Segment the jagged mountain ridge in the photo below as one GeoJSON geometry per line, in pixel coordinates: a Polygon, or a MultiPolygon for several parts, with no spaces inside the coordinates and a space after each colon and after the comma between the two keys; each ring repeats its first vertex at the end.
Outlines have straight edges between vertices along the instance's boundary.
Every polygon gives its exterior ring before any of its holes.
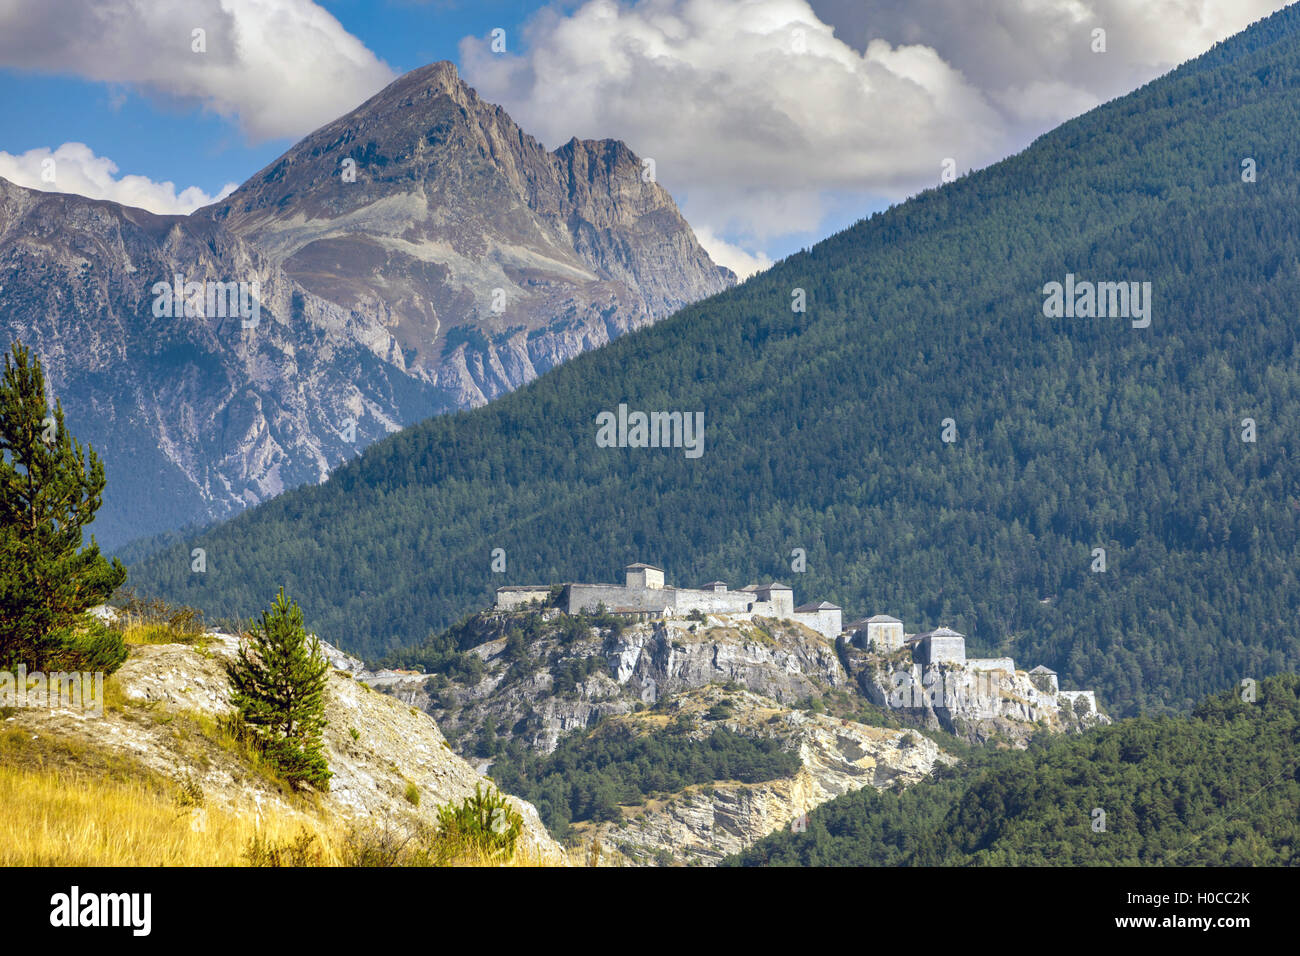
{"type": "Polygon", "coordinates": [[[443,407],[432,386],[408,375],[394,341],[381,324],[310,295],[248,243],[213,222],[193,217],[163,216],[101,200],[23,189],[0,179],[0,312],[8,340],[22,339],[42,359],[52,395],[62,402],[72,431],[104,459],[108,478],[104,506],[93,528],[100,542],[110,543],[204,519],[223,517],[293,486],[319,480],[357,447],[443,407]],[[188,281],[227,281],[232,275],[259,284],[257,327],[245,330],[239,317],[154,315],[152,286],[178,274],[188,281]],[[345,421],[356,421],[357,443],[347,442],[345,421]]]}
{"type": "Polygon", "coordinates": [[[735,276],[709,260],[668,195],[626,145],[617,141],[570,141],[551,153],[520,129],[500,107],[486,103],[459,78],[452,63],[444,61],[408,73],[350,114],[310,135],[222,202],[201,212],[261,246],[306,288],[347,308],[375,316],[395,334],[413,368],[430,377],[456,406],[480,405],[572,356],[733,284],[735,276]]]}
{"type": "Polygon", "coordinates": [[[461,82],[448,62],[408,73],[358,109],[309,136],[221,204],[184,216],[161,216],[99,199],[26,189],[0,179],[0,317],[6,337],[33,346],[75,433],[105,459],[109,487],[94,532],[104,546],[227,517],[296,485],[317,482],[371,441],[435,413],[481,404],[568,359],[734,283],[733,274],[712,264],[663,188],[642,180],[640,160],[620,142],[572,142],[550,153],[461,82]],[[178,275],[188,281],[257,283],[260,317],[254,330],[228,318],[155,316],[153,286],[178,275]],[[346,157],[358,161],[356,182],[344,183],[339,172],[346,157]],[[493,289],[505,290],[504,311],[493,312],[493,289]]]}

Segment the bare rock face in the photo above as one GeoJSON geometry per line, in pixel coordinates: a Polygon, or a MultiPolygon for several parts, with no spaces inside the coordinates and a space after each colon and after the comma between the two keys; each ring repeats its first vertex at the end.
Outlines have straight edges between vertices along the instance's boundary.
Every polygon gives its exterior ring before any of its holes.
{"type": "Polygon", "coordinates": [[[487,611],[467,623],[478,642],[470,651],[485,663],[482,676],[472,683],[400,671],[366,671],[359,675],[367,684],[433,714],[458,751],[485,773],[491,770],[488,727],[496,727],[538,752],[551,753],[562,735],[592,729],[604,718],[648,734],[682,715],[694,726],[689,735],[703,739],[720,726],[739,734],[778,740],[783,750],[798,756],[800,768],[791,776],[758,783],[725,782],[696,786],[627,811],[625,824],[580,824],[575,827],[584,858],[635,865],[714,864],[835,797],[866,786],[882,788],[907,786],[953,758],[931,739],[914,730],[888,729],[797,708],[806,699],[834,693],[854,696],[858,692],[827,640],[796,622],[768,620],[670,620],[574,631],[559,611],[487,611]],[[531,620],[528,641],[512,643],[510,635],[531,620]],[[730,715],[718,719],[714,706],[723,705],[730,715]]]}
{"type": "Polygon", "coordinates": [[[104,458],[109,484],[93,531],[105,546],[235,514],[294,485],[318,482],[376,438],[440,412],[482,404],[572,357],[734,284],[735,276],[710,262],[665,190],[645,177],[641,162],[622,143],[573,141],[550,153],[459,80],[451,63],[439,63],[408,74],[349,114],[307,137],[222,203],[186,217],[166,216],[78,196],[24,189],[0,179],[0,332],[35,349],[76,436],[104,458]],[[257,326],[211,311],[157,315],[155,283],[243,282],[256,287],[257,326]]]}
{"type": "Polygon", "coordinates": [[[674,699],[671,713],[692,715],[699,723],[693,736],[704,737],[718,725],[705,720],[708,709],[724,701],[732,713],[721,725],[737,733],[780,740],[787,751],[797,754],[802,765],[793,776],[757,783],[722,782],[693,788],[634,810],[623,824],[604,823],[580,827],[582,843],[595,843],[618,854],[613,860],[634,865],[713,865],[778,830],[797,827],[808,812],[834,798],[868,786],[882,789],[908,786],[928,776],[937,764],[949,764],[955,761],[931,739],[915,731],[879,728],[824,715],[791,710],[761,695],[712,687],[674,699]]]}
{"type": "Polygon", "coordinates": [[[218,205],[201,212],[263,248],[307,289],[341,306],[372,317],[393,333],[413,370],[435,382],[450,405],[480,405],[579,353],[734,284],[735,276],[710,262],[670,197],[624,143],[573,140],[551,153],[517,126],[502,109],[484,102],[460,80],[452,63],[440,62],[408,73],[350,114],[312,134],[218,205]]]}
{"type": "Polygon", "coordinates": [[[1003,658],[1003,666],[989,666],[995,662],[968,662],[964,665],[946,663],[924,667],[913,660],[910,650],[879,654],[841,642],[844,658],[860,692],[878,706],[904,714],[923,725],[958,735],[975,744],[997,738],[1021,746],[1039,729],[1075,733],[1112,722],[1097,709],[1094,695],[1090,692],[1057,690],[1036,685],[1027,672],[1015,669],[1014,662],[1003,658]]]}
{"type": "Polygon", "coordinates": [[[1107,721],[1087,692],[1057,692],[1049,680],[1040,685],[1005,659],[969,661],[967,666],[943,665],[932,674],[913,662],[910,650],[875,654],[843,640],[832,643],[797,622],[710,616],[701,621],[670,619],[632,624],[607,618],[597,626],[581,626],[555,608],[488,610],[468,620],[461,628],[462,647],[483,663],[472,680],[399,671],[364,672],[366,683],[433,714],[455,747],[482,771],[490,773],[497,731],[540,753],[552,753],[562,735],[582,731],[598,737],[609,724],[648,736],[684,719],[690,735],[702,740],[720,726],[739,734],[779,741],[782,750],[799,757],[799,769],[792,775],[762,782],[715,781],[622,808],[623,823],[575,823],[576,847],[587,860],[637,865],[713,865],[834,798],[864,787],[907,787],[954,759],[930,733],[943,730],[977,743],[1022,746],[1036,732],[1076,732],[1107,721]]]}
{"type": "Polygon", "coordinates": [[[400,349],[383,325],[307,293],[258,249],[217,225],[194,217],[165,217],[103,201],[22,189],[0,179],[0,326],[7,341],[21,340],[42,359],[52,396],[62,402],[73,433],[103,458],[109,483],[93,529],[101,543],[110,544],[210,518],[226,517],[296,485],[324,480],[333,466],[363,445],[441,407],[432,386],[414,379],[404,370],[400,349]],[[174,285],[176,276],[195,283],[242,281],[257,289],[255,315],[186,314],[155,308],[155,284],[174,285]]]}
{"type": "Polygon", "coordinates": [[[692,627],[689,622],[670,620],[631,630],[614,642],[608,654],[617,680],[635,690],[643,701],[653,702],[659,697],[715,682],[737,682],[758,693],[788,704],[849,682],[833,648],[821,636],[799,624],[783,621],[758,624],[747,622],[724,626],[692,627]]]}
{"type": "MultiPolygon", "coordinates": [[[[851,684],[832,647],[820,636],[796,622],[741,622],[726,626],[677,620],[631,625],[616,632],[592,628],[582,637],[561,639],[545,625],[520,657],[511,653],[505,633],[528,614],[488,611],[474,619],[482,641],[471,650],[487,664],[483,677],[472,685],[394,671],[363,673],[366,682],[432,714],[465,753],[489,719],[540,753],[553,752],[560,735],[591,726],[603,717],[626,714],[686,691],[714,684],[737,683],[785,705],[851,684]],[[581,676],[568,683],[562,675],[581,664],[581,676]]],[[[556,622],[563,616],[556,610],[539,614],[545,622],[556,622]]]]}

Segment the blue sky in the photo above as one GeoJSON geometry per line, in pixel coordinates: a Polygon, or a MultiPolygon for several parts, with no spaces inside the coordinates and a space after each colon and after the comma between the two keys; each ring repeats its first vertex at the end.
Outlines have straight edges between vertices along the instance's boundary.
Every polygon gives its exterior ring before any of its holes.
{"type": "Polygon", "coordinates": [[[937,182],[948,159],[962,172],[1002,159],[1054,125],[1147,81],[1285,4],[1277,0],[813,0],[183,0],[0,0],[0,175],[28,187],[80,192],[165,212],[187,212],[257,172],[310,130],[350,110],[405,70],[448,58],[487,101],[501,104],[522,127],[553,149],[571,137],[623,139],[639,156],[655,158],[659,176],[715,259],[745,274],[937,182]],[[495,27],[506,30],[506,51],[491,51],[487,38],[495,27]],[[56,181],[42,180],[42,161],[57,159],[56,181]],[[190,47],[195,27],[206,34],[202,56],[190,47]]]}

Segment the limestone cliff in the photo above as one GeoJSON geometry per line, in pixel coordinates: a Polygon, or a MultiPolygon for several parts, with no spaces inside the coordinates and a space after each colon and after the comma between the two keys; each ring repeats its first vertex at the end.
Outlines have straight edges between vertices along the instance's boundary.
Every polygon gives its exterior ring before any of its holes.
{"type": "Polygon", "coordinates": [[[1038,686],[1027,672],[1017,669],[1010,659],[920,666],[907,649],[878,654],[841,640],[837,645],[843,661],[861,693],[876,705],[916,721],[919,725],[943,730],[979,744],[997,738],[1020,746],[1039,729],[1055,732],[1076,732],[1111,722],[1109,717],[1099,711],[1092,693],[1061,691],[1052,686],[1038,686]]]}
{"type": "Polygon", "coordinates": [[[542,607],[523,610],[494,609],[475,616],[456,628],[462,648],[476,665],[436,675],[394,670],[364,672],[366,682],[434,715],[456,749],[486,773],[503,746],[521,744],[539,753],[550,753],[564,734],[593,734],[603,719],[648,735],[676,715],[687,715],[701,738],[717,727],[779,741],[783,750],[799,757],[800,768],[793,776],[757,783],[718,781],[623,808],[624,824],[586,822],[576,827],[585,854],[595,843],[621,863],[714,863],[838,795],[863,787],[906,787],[953,758],[929,731],[952,733],[974,743],[1023,746],[1033,733],[1079,731],[1107,721],[1088,696],[1048,693],[1008,661],[970,661],[967,666],[920,667],[906,648],[888,654],[864,650],[843,639],[832,642],[796,621],[707,615],[632,623],[614,616],[583,618],[542,607]]]}
{"type": "Polygon", "coordinates": [[[722,625],[673,620],[618,627],[587,628],[576,636],[561,626],[568,618],[557,611],[540,612],[541,627],[528,645],[511,644],[506,635],[528,621],[529,613],[489,611],[475,618],[472,627],[477,642],[470,651],[486,664],[482,678],[472,684],[392,671],[366,674],[367,681],[434,715],[445,732],[470,750],[488,718],[539,752],[551,752],[561,734],[589,726],[603,716],[625,714],[681,692],[715,683],[735,682],[786,706],[851,683],[832,648],[821,636],[794,622],[762,621],[722,625]],[[563,678],[576,669],[582,674],[571,682],[563,678]]]}
{"type": "Polygon", "coordinates": [[[573,628],[573,619],[553,610],[534,612],[489,611],[475,617],[466,628],[473,654],[484,663],[482,676],[473,682],[399,671],[367,671],[361,675],[368,684],[433,713],[459,751],[489,773],[497,729],[543,754],[552,751],[562,734],[587,731],[603,719],[622,721],[647,733],[678,713],[697,721],[696,736],[706,736],[716,726],[777,741],[802,764],[795,776],[754,784],[720,781],[625,809],[628,825],[578,826],[584,856],[594,840],[605,850],[602,860],[629,863],[715,863],[828,800],[863,786],[904,786],[924,777],[936,763],[953,760],[932,740],[914,731],[881,727],[800,707],[830,694],[851,701],[857,693],[830,643],[798,622],[769,620],[732,622],[676,620],[573,628]],[[724,701],[732,713],[722,721],[707,716],[710,707],[724,701]],[[527,643],[518,639],[520,627],[531,628],[527,643]]]}

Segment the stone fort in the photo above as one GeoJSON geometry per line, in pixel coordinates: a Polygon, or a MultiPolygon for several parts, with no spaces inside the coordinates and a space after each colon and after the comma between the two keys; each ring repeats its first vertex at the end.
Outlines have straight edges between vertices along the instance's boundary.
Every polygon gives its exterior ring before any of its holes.
{"type": "MultiPolygon", "coordinates": [[[[1001,672],[1012,675],[1016,673],[1015,661],[1010,657],[992,658],[967,658],[965,646],[965,636],[947,627],[941,627],[913,635],[905,635],[902,621],[887,615],[876,616],[847,624],[844,631],[845,638],[858,648],[881,654],[888,654],[905,649],[909,650],[914,663],[925,669],[937,666],[955,667],[970,672],[1001,672]]],[[[1045,697],[1068,703],[1078,713],[1098,713],[1094,691],[1065,691],[1060,689],[1057,673],[1040,664],[1027,673],[1028,682],[1045,697]]]]}
{"type": "MultiPolygon", "coordinates": [[[[901,620],[881,614],[842,626],[842,608],[825,601],[795,607],[792,588],[777,582],[750,585],[732,591],[723,581],[712,581],[693,589],[666,586],[664,569],[640,562],[625,567],[625,584],[581,584],[506,586],[496,588],[497,609],[518,609],[534,604],[548,604],[558,590],[555,606],[569,614],[593,613],[603,608],[606,612],[639,620],[682,618],[694,613],[751,619],[765,617],[800,622],[832,642],[842,638],[858,648],[885,655],[907,650],[914,664],[925,670],[937,667],[956,668],[969,673],[994,672],[1017,673],[1013,658],[967,658],[964,635],[945,626],[911,635],[906,634],[901,620]]],[[[1028,682],[1043,696],[1080,704],[1089,713],[1097,713],[1095,697],[1092,691],[1061,691],[1056,673],[1040,665],[1027,673],[1028,682]]]]}
{"type": "MultiPolygon", "coordinates": [[[[841,607],[824,601],[795,607],[792,588],[777,582],[751,585],[732,591],[724,581],[711,581],[697,588],[666,587],[664,570],[648,564],[638,563],[626,566],[624,585],[569,583],[562,585],[557,605],[567,613],[594,612],[602,605],[607,612],[639,619],[684,617],[693,613],[795,620],[833,641],[841,632],[841,607]]],[[[496,593],[496,607],[500,609],[520,608],[533,602],[550,600],[552,587],[545,585],[499,587],[496,593]]]]}

